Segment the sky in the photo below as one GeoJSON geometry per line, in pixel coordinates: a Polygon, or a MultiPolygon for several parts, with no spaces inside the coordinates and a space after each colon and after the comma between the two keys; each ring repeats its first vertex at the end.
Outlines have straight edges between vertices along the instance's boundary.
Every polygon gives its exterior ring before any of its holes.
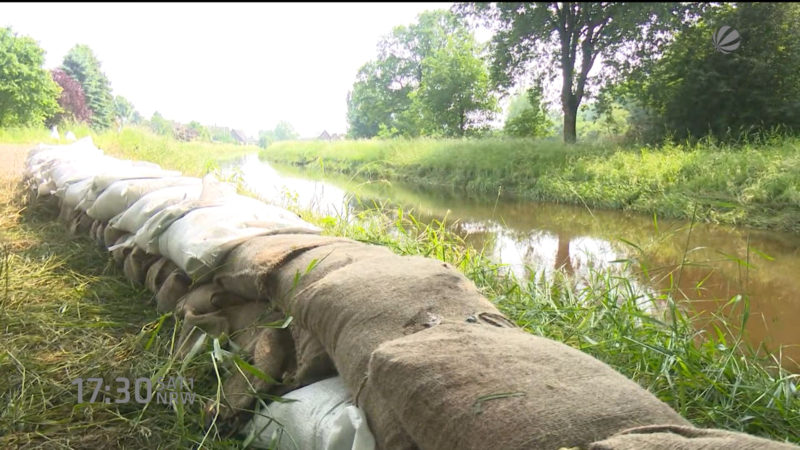
{"type": "Polygon", "coordinates": [[[281,120],[289,121],[302,137],[316,137],[324,131],[343,134],[346,130],[346,98],[360,66],[377,56],[377,42],[395,26],[411,24],[422,11],[437,9],[448,9],[453,3],[310,4],[264,3],[188,3],[44,4],[0,3],[0,27],[11,27],[16,33],[34,38],[46,52],[45,69],[60,67],[66,53],[76,44],[86,44],[93,50],[110,82],[113,94],[127,98],[144,117],[149,118],[156,110],[166,118],[184,123],[195,120],[205,125],[226,126],[243,130],[251,137],[256,137],[259,130],[271,129],[281,120]]]}

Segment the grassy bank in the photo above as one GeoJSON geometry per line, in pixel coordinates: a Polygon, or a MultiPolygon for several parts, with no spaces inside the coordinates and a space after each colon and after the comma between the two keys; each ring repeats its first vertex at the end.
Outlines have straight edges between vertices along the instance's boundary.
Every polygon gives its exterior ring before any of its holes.
{"type": "Polygon", "coordinates": [[[626,148],[609,144],[581,144],[569,147],[557,142],[519,139],[445,140],[424,139],[410,140],[318,141],[277,142],[259,154],[263,159],[378,179],[383,178],[460,188],[472,193],[495,197],[499,191],[525,199],[586,205],[597,208],[630,210],[672,218],[691,218],[694,212],[701,220],[783,230],[800,231],[800,140],[787,138],[735,147],[706,144],[695,146],[666,145],[660,148],[626,148]]]}
{"type": "MultiPolygon", "coordinates": [[[[0,354],[0,399],[11,406],[0,412],[0,442],[3,446],[36,445],[91,447],[119,441],[131,447],[164,446],[182,448],[205,440],[198,409],[175,411],[166,407],[131,405],[76,405],[74,386],[69,383],[76,377],[179,373],[207,381],[195,389],[204,399],[213,398],[216,379],[211,348],[199,355],[189,368],[175,368],[168,355],[173,338],[172,318],[158,316],[152,306],[143,303],[150,295],[132,286],[108,262],[108,257],[86,238],[65,236],[63,225],[55,221],[55,211],[42,208],[25,208],[17,199],[12,181],[0,185],[1,228],[5,262],[0,293],[4,348],[0,354]]],[[[550,281],[507,278],[480,252],[467,246],[442,223],[423,224],[399,210],[370,210],[344,221],[341,217],[320,217],[298,210],[302,217],[323,227],[326,233],[384,245],[401,254],[420,254],[450,262],[464,272],[500,309],[526,330],[567,343],[597,357],[644,386],[697,425],[730,429],[800,443],[800,398],[797,394],[798,376],[785,372],[777,359],[759,359],[736,335],[741,324],[719,321],[720,334],[711,336],[694,328],[695,319],[680,309],[681,294],[673,287],[643,299],[630,282],[610,272],[594,271],[589,284],[581,287],[565,276],[550,281]],[[652,303],[660,313],[649,316],[639,305],[652,303]]],[[[150,161],[201,176],[203,171],[186,170],[213,166],[208,159],[216,154],[170,144],[164,154],[152,152],[146,139],[135,149],[121,139],[116,142],[96,143],[105,150],[118,146],[112,153],[150,161]]],[[[732,306],[747,309],[746,297],[732,306]]],[[[221,150],[217,157],[231,156],[221,150]]]]}

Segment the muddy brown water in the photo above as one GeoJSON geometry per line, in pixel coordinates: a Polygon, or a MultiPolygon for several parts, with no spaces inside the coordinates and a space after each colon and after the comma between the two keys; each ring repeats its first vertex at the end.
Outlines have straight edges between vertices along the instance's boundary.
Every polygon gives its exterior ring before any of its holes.
{"type": "Polygon", "coordinates": [[[427,188],[394,182],[371,182],[335,174],[325,174],[260,161],[256,155],[248,155],[227,168],[237,173],[248,187],[266,199],[286,206],[291,202],[323,214],[349,215],[371,200],[386,201],[412,211],[417,217],[443,219],[477,248],[487,245],[494,260],[504,264],[518,276],[552,276],[558,269],[581,279],[588,277],[591,268],[613,270],[652,294],[672,288],[673,296],[696,311],[709,331],[713,330],[714,315],[723,316],[732,323],[740,323],[746,306],[749,302],[749,316],[745,326],[745,339],[753,345],[775,351],[782,346],[782,365],[797,371],[800,366],[800,234],[683,221],[656,219],[647,215],[592,209],[578,206],[510,200],[500,196],[492,198],[472,198],[459,191],[427,188]]]}

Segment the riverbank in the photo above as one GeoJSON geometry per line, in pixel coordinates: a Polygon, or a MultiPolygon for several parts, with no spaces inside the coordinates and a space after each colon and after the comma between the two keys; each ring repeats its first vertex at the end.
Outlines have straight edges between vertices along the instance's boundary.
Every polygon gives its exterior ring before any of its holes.
{"type": "Polygon", "coordinates": [[[692,147],[673,145],[657,148],[629,148],[603,143],[568,146],[553,141],[522,139],[433,140],[292,141],[275,143],[260,152],[260,157],[270,161],[302,166],[309,169],[340,172],[372,179],[387,179],[462,189],[469,195],[492,197],[503,194],[529,200],[583,205],[594,208],[630,210],[666,218],[689,219],[770,229],[800,232],[800,139],[785,138],[761,144],[736,147],[705,144],[692,147]]]}
{"type": "MultiPolygon", "coordinates": [[[[549,280],[519,280],[499,274],[499,268],[440,223],[424,224],[407,214],[393,211],[368,210],[346,220],[332,216],[316,216],[308,211],[298,211],[304,219],[323,227],[325,233],[385,245],[400,254],[419,254],[450,262],[467,275],[502,311],[527,331],[561,341],[599,358],[654,393],[698,426],[730,429],[800,443],[800,396],[796,395],[798,376],[781,369],[779,360],[759,357],[736,335],[740,324],[719,322],[719,336],[698,332],[693,320],[679,305],[686,299],[677,288],[665,289],[649,299],[641,298],[629,281],[610,272],[593,271],[589,285],[579,286],[565,275],[549,280]],[[641,308],[642,302],[654,305],[662,314],[649,315],[641,308]]],[[[62,444],[71,438],[88,442],[106,442],[120,429],[133,447],[155,442],[196,443],[202,438],[199,413],[191,408],[178,413],[167,408],[143,411],[139,405],[90,405],[75,409],[74,390],[65,374],[125,374],[130,368],[159,370],[169,365],[168,353],[173,327],[150,306],[140,303],[145,294],[120,284],[124,278],[104,262],[89,239],[66,237],[63,226],[50,218],[39,218],[15,201],[14,182],[2,184],[3,227],[10,250],[10,285],[3,302],[4,321],[15,325],[3,331],[9,349],[0,358],[9,388],[2,390],[13,406],[4,411],[0,425],[13,431],[5,443],[44,442],[43,434],[62,444]],[[70,351],[77,338],[82,344],[70,351]]],[[[120,141],[115,151],[97,141],[99,146],[113,154],[155,162],[190,175],[202,176],[210,155],[186,146],[176,153],[152,152],[145,140],[136,149],[120,141]]],[[[197,371],[210,369],[210,356],[197,371]]],[[[746,296],[734,307],[747,308],[746,296]]],[[[232,155],[219,149],[218,159],[232,155]]]]}

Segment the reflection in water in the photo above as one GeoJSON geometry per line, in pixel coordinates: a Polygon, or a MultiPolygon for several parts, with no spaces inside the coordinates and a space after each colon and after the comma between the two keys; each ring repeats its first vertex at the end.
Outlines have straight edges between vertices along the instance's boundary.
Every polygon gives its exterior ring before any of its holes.
{"type": "Polygon", "coordinates": [[[739,294],[746,294],[750,302],[750,318],[745,328],[751,343],[764,342],[769,350],[785,344],[783,355],[800,362],[800,329],[796,325],[800,315],[800,235],[705,224],[692,225],[683,221],[654,220],[646,216],[615,211],[590,210],[584,207],[506,200],[499,198],[465,198],[464,194],[442,189],[426,189],[399,183],[358,181],[339,175],[322,175],[286,166],[272,166],[251,155],[236,163],[246,184],[266,200],[285,206],[291,203],[327,215],[347,217],[360,208],[357,198],[391,202],[412,210],[420,218],[444,219],[474,247],[479,248],[491,241],[493,258],[519,277],[538,276],[551,277],[558,269],[574,276],[578,283],[587,278],[591,268],[611,271],[633,281],[636,292],[664,291],[673,288],[691,301],[691,306],[708,318],[709,312],[720,311],[734,320],[742,313],[743,302],[728,303],[739,294]],[[645,271],[635,273],[615,261],[635,259],[645,271]]]}

